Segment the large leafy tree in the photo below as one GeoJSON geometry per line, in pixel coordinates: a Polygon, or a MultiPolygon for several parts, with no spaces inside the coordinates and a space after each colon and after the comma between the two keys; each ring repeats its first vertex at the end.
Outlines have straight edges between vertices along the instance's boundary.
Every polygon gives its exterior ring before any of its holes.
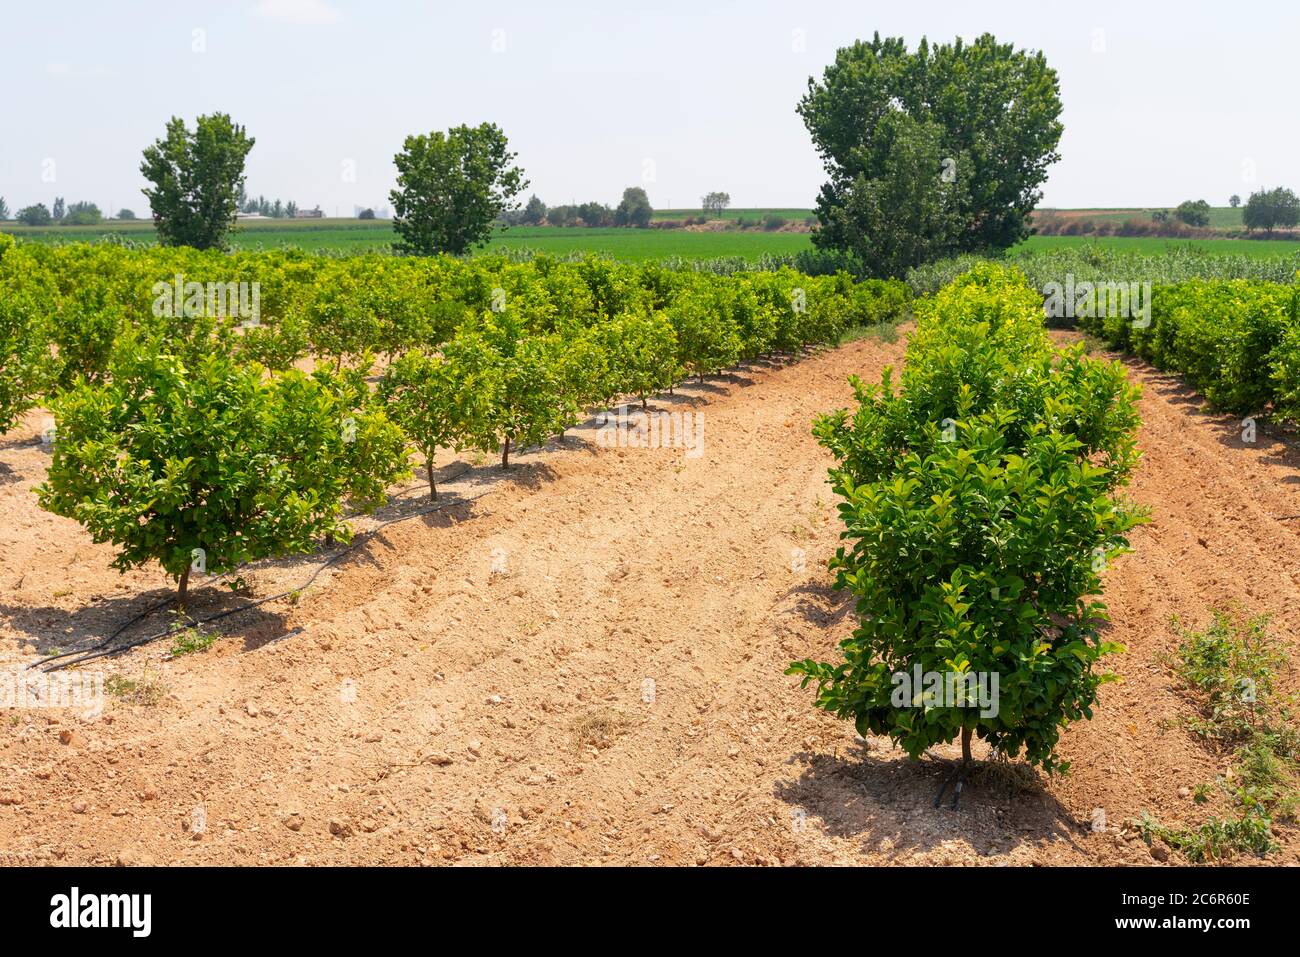
{"type": "Polygon", "coordinates": [[[53,221],[49,210],[44,204],[38,203],[19,210],[16,216],[17,221],[23,225],[34,226],[41,226],[50,225],[53,221]]]}
{"type": "Polygon", "coordinates": [[[816,211],[822,226],[813,238],[820,247],[855,251],[872,270],[884,274],[952,252],[1007,248],[1029,234],[1026,218],[1038,201],[1048,166],[1060,157],[1056,150],[1061,133],[1059,83],[1041,53],[1017,50],[987,34],[970,44],[930,45],[924,38],[913,53],[900,38],[876,36],[840,50],[819,81],[812,78],[798,108],[830,177],[820,192],[816,211]]]}
{"type": "Polygon", "coordinates": [[[652,218],[653,211],[645,190],[640,187],[628,187],[624,192],[620,203],[615,212],[615,221],[617,226],[632,226],[644,228],[649,226],[652,218]]]}
{"type": "Polygon", "coordinates": [[[239,209],[237,201],[245,186],[244,162],[255,141],[225,113],[197,117],[194,132],[188,130],[183,120],[174,117],[168,122],[165,136],[145,149],[140,171],[153,186],[142,191],[149,200],[160,243],[169,246],[189,246],[200,249],[225,249],[239,209]]]}
{"type": "Polygon", "coordinates": [[[495,124],[485,123],[477,127],[459,126],[448,131],[408,136],[394,161],[398,171],[397,186],[389,195],[395,210],[394,227],[401,238],[399,249],[407,254],[430,255],[441,252],[461,254],[488,241],[494,222],[503,213],[518,208],[516,198],[528,185],[521,168],[513,165],[516,154],[509,151],[507,137],[495,124]]]}
{"type": "Polygon", "coordinates": [[[1296,226],[1300,218],[1300,199],[1289,189],[1280,187],[1272,190],[1261,190],[1250,195],[1243,212],[1243,221],[1248,230],[1263,229],[1270,235],[1275,228],[1287,228],[1296,226]]]}

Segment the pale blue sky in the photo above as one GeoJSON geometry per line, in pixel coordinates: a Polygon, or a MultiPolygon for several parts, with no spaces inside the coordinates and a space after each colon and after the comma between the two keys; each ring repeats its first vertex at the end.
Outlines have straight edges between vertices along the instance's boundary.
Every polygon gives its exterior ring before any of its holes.
{"type": "Polygon", "coordinates": [[[655,207],[696,206],[706,190],[726,189],[736,206],[811,206],[824,175],[794,105],[838,47],[873,33],[946,41],[990,31],[1001,40],[1043,51],[1061,77],[1065,135],[1045,189],[1045,206],[1171,205],[1194,196],[1222,206],[1230,194],[1277,183],[1300,188],[1300,132],[1296,104],[1300,5],[1290,3],[858,2],[496,2],[489,4],[379,0],[139,0],[135,2],[0,0],[0,41],[5,89],[0,99],[0,193],[13,209],[57,196],[148,213],[138,170],[142,148],[161,134],[167,117],[225,110],[258,139],[248,163],[248,190],[351,215],[354,204],[382,205],[393,182],[392,157],[406,134],[489,120],[504,128],[537,193],[548,203],[593,199],[614,203],[626,185],[645,185],[655,207]]]}

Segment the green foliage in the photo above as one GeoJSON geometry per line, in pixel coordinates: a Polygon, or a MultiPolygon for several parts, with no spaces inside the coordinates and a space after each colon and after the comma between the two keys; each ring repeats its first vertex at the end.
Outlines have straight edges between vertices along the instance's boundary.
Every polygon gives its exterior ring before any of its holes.
{"type": "Polygon", "coordinates": [[[204,651],[212,645],[219,636],[217,632],[204,630],[196,626],[178,627],[173,633],[170,654],[174,658],[204,651]]]}
{"type": "Polygon", "coordinates": [[[1300,368],[1290,343],[1296,342],[1297,287],[1243,280],[1194,280],[1152,288],[1150,324],[1145,326],[1119,315],[1079,318],[1079,327],[1121,349],[1131,351],[1162,369],[1179,372],[1215,406],[1234,413],[1249,414],[1261,412],[1273,401],[1283,414],[1294,414],[1293,396],[1300,394],[1300,368]]]}
{"type": "Polygon", "coordinates": [[[216,575],[253,559],[310,550],[315,536],[349,534],[340,520],[342,498],[360,482],[343,470],[357,467],[357,457],[348,451],[343,424],[347,405],[319,382],[294,371],[268,380],[261,368],[212,353],[189,366],[148,341],[127,337],[114,352],[107,383],[78,384],[51,402],[58,432],[47,482],[37,490],[42,508],[83,523],[95,542],[111,542],[119,550],[113,565],[123,570],[155,559],[181,586],[182,603],[195,555],[202,555],[206,572],[216,575]]]}
{"type": "Polygon", "coordinates": [[[1252,853],[1262,857],[1279,849],[1279,844],[1273,839],[1269,818],[1257,813],[1248,813],[1238,818],[1224,820],[1213,816],[1195,829],[1173,828],[1162,824],[1147,812],[1143,812],[1138,824],[1143,837],[1149,844],[1155,838],[1182,852],[1193,863],[1205,863],[1225,859],[1237,853],[1252,853]]]}
{"type": "Polygon", "coordinates": [[[843,644],[843,663],[795,662],[788,671],[818,685],[817,706],[854,722],[860,733],[887,734],[914,757],[933,745],[971,732],[1009,756],[1019,755],[1051,771],[1063,766],[1054,752],[1061,730],[1068,722],[1091,716],[1098,688],[1109,676],[1093,670],[1101,657],[1120,648],[1099,638],[1105,608],[1098,600],[1104,563],[1128,550],[1127,532],[1145,516],[1118,496],[1136,462],[1137,390],[1127,383],[1122,366],[1090,359],[1080,348],[1056,354],[1042,327],[1040,300],[1018,274],[984,266],[959,280],[922,307],[897,392],[889,369],[878,387],[853,380],[859,408],[820,416],[813,432],[838,460],[831,473],[850,547],[841,547],[832,561],[837,587],[855,594],[860,625],[843,644]],[[963,705],[895,707],[892,676],[918,667],[924,672],[1000,675],[1000,706],[995,716],[963,705]]]}
{"type": "Polygon", "coordinates": [[[1216,610],[1209,627],[1201,631],[1184,630],[1176,653],[1166,663],[1197,703],[1202,715],[1191,724],[1194,730],[1204,737],[1227,743],[1236,743],[1246,738],[1258,726],[1273,692],[1275,672],[1286,664],[1286,658],[1269,635],[1267,615],[1249,617],[1226,610],[1216,610]]]}
{"type": "Polygon", "coordinates": [[[1248,230],[1264,229],[1270,236],[1275,228],[1294,228],[1300,220],[1300,199],[1289,189],[1279,187],[1272,190],[1261,190],[1250,195],[1243,211],[1243,222],[1248,230]]]}
{"type": "Polygon", "coordinates": [[[484,364],[454,361],[416,349],[402,355],[386,368],[379,387],[379,394],[391,419],[397,423],[425,458],[431,499],[437,498],[433,469],[434,454],[439,447],[464,449],[485,431],[489,405],[493,390],[490,379],[494,372],[484,364]]]}
{"type": "Polygon", "coordinates": [[[523,210],[521,221],[529,225],[540,225],[547,218],[547,208],[545,203],[535,195],[531,195],[523,210]]]}
{"type": "Polygon", "coordinates": [[[67,226],[91,226],[99,224],[103,218],[102,213],[94,202],[77,202],[70,206],[65,216],[61,219],[60,224],[67,226]]]}
{"type": "Polygon", "coordinates": [[[902,40],[877,36],[839,50],[819,82],[812,79],[798,108],[830,177],[819,195],[817,214],[823,228],[813,238],[820,247],[855,251],[875,270],[901,270],[951,251],[1007,248],[1029,235],[1025,220],[1034,207],[1048,166],[1057,159],[1061,106],[1056,75],[1039,53],[1021,52],[985,33],[972,44],[931,45],[925,40],[911,53],[902,40]],[[882,233],[885,255],[871,243],[882,233]],[[936,237],[919,234],[926,229],[942,229],[936,237]]]}
{"type": "Polygon", "coordinates": [[[238,199],[244,189],[244,160],[256,141],[246,135],[244,127],[235,125],[227,114],[216,113],[197,117],[195,131],[190,132],[182,119],[174,117],[168,122],[165,136],[145,149],[140,172],[153,186],[142,191],[149,201],[160,244],[167,246],[185,245],[200,249],[225,249],[238,212],[238,199]]]}
{"type": "Polygon", "coordinates": [[[625,189],[620,202],[615,211],[615,226],[630,226],[644,228],[649,226],[653,215],[653,211],[645,190],[640,187],[630,187],[625,189]]]}
{"type": "Polygon", "coordinates": [[[1199,227],[1208,226],[1210,221],[1210,207],[1207,201],[1203,200],[1193,201],[1189,200],[1183,202],[1175,209],[1174,214],[1177,219],[1190,226],[1199,227]]]}
{"type": "Polygon", "coordinates": [[[740,358],[742,343],[740,332],[733,321],[719,309],[718,299],[707,291],[689,290],[680,295],[666,311],[676,335],[681,363],[688,371],[702,379],[704,375],[716,372],[735,363],[740,358]]]}
{"type": "MultiPolygon", "coordinates": [[[[46,385],[52,369],[47,343],[46,327],[41,318],[44,298],[32,282],[17,276],[0,276],[0,434],[11,428],[25,411],[33,406],[46,385]]],[[[12,245],[12,240],[0,233],[0,258],[12,245]]]]}
{"type": "Polygon", "coordinates": [[[466,325],[444,351],[455,370],[461,370],[484,395],[473,400],[488,412],[471,423],[468,439],[479,448],[502,448],[502,468],[509,468],[509,452],[541,443],[576,423],[579,407],[565,387],[561,358],[567,347],[563,339],[555,334],[528,335],[513,312],[487,313],[466,325]]]}
{"type": "Polygon", "coordinates": [[[459,126],[447,132],[408,136],[394,161],[398,171],[397,186],[389,195],[395,210],[394,227],[401,239],[399,250],[408,254],[429,255],[440,252],[462,254],[488,241],[494,221],[504,212],[516,208],[515,198],[528,184],[521,169],[511,165],[516,155],[509,151],[505,135],[495,124],[485,123],[477,127],[459,126]]]}
{"type": "Polygon", "coordinates": [[[701,208],[707,214],[712,214],[713,218],[719,218],[724,210],[731,205],[731,199],[728,193],[720,191],[711,191],[701,198],[701,208]]]}
{"type": "Polygon", "coordinates": [[[659,313],[626,313],[600,326],[609,360],[612,394],[633,394],[640,397],[644,408],[647,395],[669,388],[681,377],[682,370],[677,361],[677,340],[672,324],[659,313]]]}
{"type": "Polygon", "coordinates": [[[29,226],[47,226],[53,222],[53,218],[47,207],[43,203],[38,203],[19,210],[16,215],[17,222],[29,226]]]}
{"type": "Polygon", "coordinates": [[[884,156],[871,177],[864,170],[834,186],[833,194],[823,190],[824,201],[818,208],[823,227],[813,238],[819,246],[852,250],[862,261],[865,269],[872,275],[902,275],[910,266],[936,260],[957,250],[963,223],[965,178],[945,183],[940,174],[945,157],[941,129],[934,121],[920,120],[900,112],[889,112],[876,127],[875,137],[884,156]]]}

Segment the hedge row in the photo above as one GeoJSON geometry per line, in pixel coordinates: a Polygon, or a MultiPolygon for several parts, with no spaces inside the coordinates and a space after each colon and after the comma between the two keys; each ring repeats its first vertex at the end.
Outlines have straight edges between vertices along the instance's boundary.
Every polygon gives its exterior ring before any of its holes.
{"type": "Polygon", "coordinates": [[[528,335],[611,338],[604,324],[650,323],[671,325],[675,360],[682,370],[704,375],[763,354],[833,340],[847,327],[895,319],[904,312],[909,296],[901,282],[855,282],[846,274],[812,277],[787,269],[725,276],[594,259],[562,263],[540,257],[518,264],[502,258],[397,258],[369,255],[337,260],[290,252],[220,254],[181,249],[130,250],[110,245],[46,247],[37,244],[0,247],[0,336],[8,357],[0,374],[0,428],[7,428],[27,404],[79,381],[98,382],[106,376],[115,344],[128,329],[163,343],[176,354],[195,356],[218,350],[278,372],[309,358],[338,367],[358,365],[367,354],[394,356],[413,348],[438,351],[464,328],[501,315],[528,335]],[[256,326],[221,296],[223,287],[240,284],[248,307],[257,288],[256,326]]]}
{"type": "Polygon", "coordinates": [[[575,262],[390,258],[321,259],[286,253],[220,255],[179,250],[70,247],[7,247],[0,262],[0,328],[13,338],[18,361],[6,364],[3,427],[40,397],[56,418],[49,480],[37,491],[43,507],[83,523],[96,541],[115,544],[119,569],[155,560],[185,588],[197,554],[203,570],[216,574],[257,558],[308,550],[320,537],[347,539],[345,512],[377,508],[391,484],[410,474],[410,448],[426,456],[430,497],[436,497],[432,459],[436,449],[499,451],[506,466],[511,452],[561,433],[591,409],[669,388],[686,372],[702,376],[758,356],[836,340],[847,328],[901,319],[909,304],[902,283],[805,276],[790,270],[725,277],[591,259],[575,262]],[[215,314],[199,295],[192,310],[173,294],[188,283],[259,283],[260,315],[252,327],[244,315],[215,314]]]}
{"type": "Polygon", "coordinates": [[[1105,340],[1116,348],[1133,353],[1162,369],[1180,373],[1216,407],[1245,416],[1270,410],[1280,418],[1300,418],[1300,288],[1294,285],[1245,280],[1195,280],[1152,288],[1149,323],[1105,309],[1109,314],[1079,318],[1079,327],[1105,340]]]}

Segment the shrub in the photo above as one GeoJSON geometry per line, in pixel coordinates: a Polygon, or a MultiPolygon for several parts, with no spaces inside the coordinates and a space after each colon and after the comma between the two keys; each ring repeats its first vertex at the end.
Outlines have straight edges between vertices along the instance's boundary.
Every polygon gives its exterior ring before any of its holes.
{"type": "Polygon", "coordinates": [[[481,431],[488,412],[487,402],[491,394],[476,377],[486,372],[465,368],[442,357],[416,349],[402,355],[386,369],[379,387],[379,393],[391,418],[397,422],[425,459],[431,501],[438,497],[434,475],[434,454],[439,447],[462,449],[472,436],[481,431]]]}
{"type": "Polygon", "coordinates": [[[703,381],[704,376],[732,365],[738,360],[741,350],[740,335],[734,324],[727,316],[721,314],[713,297],[704,289],[691,289],[682,293],[666,311],[676,335],[678,346],[678,360],[685,369],[703,381]]]}
{"type": "MultiPolygon", "coordinates": [[[[40,320],[42,300],[33,290],[30,283],[23,283],[16,277],[9,279],[0,276],[0,435],[12,428],[22,414],[34,405],[45,385],[50,372],[50,359],[45,324],[40,320]]],[[[6,236],[0,233],[0,255],[4,254],[6,236]]]]}
{"type": "Polygon", "coordinates": [[[605,349],[609,357],[612,389],[615,394],[635,394],[646,408],[648,394],[667,389],[675,383],[682,372],[677,360],[677,340],[672,325],[659,313],[643,314],[627,313],[601,326],[605,349]]]}
{"type": "Polygon", "coordinates": [[[566,346],[560,337],[549,335],[529,335],[509,312],[484,314],[481,319],[469,322],[446,347],[446,355],[458,373],[484,394],[479,398],[488,414],[475,421],[468,439],[479,448],[502,448],[502,468],[509,468],[510,450],[538,444],[563,431],[577,420],[577,407],[567,394],[558,361],[566,346]]]}
{"type": "Polygon", "coordinates": [[[341,500],[349,488],[360,487],[356,476],[344,477],[344,468],[355,469],[359,458],[350,452],[343,405],[326,387],[296,371],[268,380],[258,365],[237,363],[222,355],[209,355],[193,366],[129,336],[114,354],[109,380],[101,385],[80,384],[53,400],[57,437],[47,481],[37,490],[41,507],[84,524],[95,542],[110,542],[119,549],[113,566],[123,570],[155,560],[179,583],[178,600],[184,606],[192,567],[219,574],[249,560],[309,550],[316,535],[348,535],[340,519],[341,500]]]}
{"type": "Polygon", "coordinates": [[[794,662],[788,671],[818,685],[817,706],[854,722],[860,734],[885,733],[915,758],[932,745],[961,737],[965,758],[976,735],[1012,758],[1018,754],[1050,771],[1067,767],[1054,752],[1061,730],[1070,721],[1090,716],[1099,685],[1110,678],[1093,670],[1101,657],[1120,648],[1099,638],[1104,605],[1087,599],[1100,592],[1103,563],[1127,550],[1126,533],[1143,515],[1117,497],[1135,462],[1136,390],[1127,384],[1122,366],[1090,359],[1078,349],[1057,356],[1042,328],[1039,297],[1015,274],[983,266],[946,289],[921,314],[897,393],[888,370],[877,387],[854,383],[860,405],[851,418],[845,409],[820,418],[813,431],[838,460],[831,472],[850,546],[840,548],[832,561],[837,586],[855,594],[860,624],[843,644],[844,663],[794,662]],[[1000,675],[1000,701],[992,715],[966,700],[895,707],[893,675],[921,672],[1000,675]]]}

